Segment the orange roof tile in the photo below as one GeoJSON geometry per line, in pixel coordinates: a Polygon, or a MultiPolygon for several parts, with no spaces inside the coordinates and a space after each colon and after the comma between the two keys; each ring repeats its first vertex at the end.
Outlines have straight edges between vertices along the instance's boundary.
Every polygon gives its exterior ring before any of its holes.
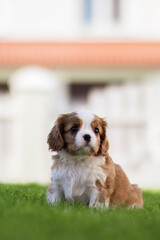
{"type": "Polygon", "coordinates": [[[12,42],[0,42],[0,66],[8,66],[35,65],[42,65],[54,67],[74,67],[78,66],[91,67],[98,67],[102,66],[115,67],[160,67],[160,42],[153,43],[145,42],[111,43],[104,43],[72,42],[45,43],[37,42],[32,43],[28,42],[26,43],[12,42]]]}

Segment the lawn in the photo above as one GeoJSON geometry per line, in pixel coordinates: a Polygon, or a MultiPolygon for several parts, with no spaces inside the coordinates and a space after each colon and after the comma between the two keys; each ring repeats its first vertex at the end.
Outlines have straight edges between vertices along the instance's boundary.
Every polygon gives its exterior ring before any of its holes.
{"type": "Polygon", "coordinates": [[[89,209],[85,206],[81,205],[69,205],[63,202],[57,206],[49,206],[46,202],[46,191],[47,187],[34,184],[24,185],[10,185],[0,184],[0,240],[39,240],[43,239],[46,240],[51,239],[60,240],[73,239],[77,240],[81,239],[86,240],[99,240],[103,239],[110,240],[110,239],[117,240],[130,240],[134,239],[138,240],[142,239],[149,240],[147,239],[160,240],[160,191],[155,192],[147,191],[143,191],[144,203],[144,209],[139,210],[133,209],[128,210],[123,208],[115,209],[110,209],[103,211],[93,209],[89,209]]]}

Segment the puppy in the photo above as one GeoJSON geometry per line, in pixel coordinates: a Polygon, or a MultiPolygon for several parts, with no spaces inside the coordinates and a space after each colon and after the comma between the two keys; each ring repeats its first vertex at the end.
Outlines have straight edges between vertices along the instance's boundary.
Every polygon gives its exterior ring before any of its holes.
{"type": "Polygon", "coordinates": [[[120,166],[114,163],[108,153],[109,145],[106,133],[107,124],[104,119],[86,110],[80,110],[78,111],[61,115],[57,120],[48,137],[49,150],[53,151],[57,151],[57,155],[53,156],[53,160],[51,184],[48,189],[47,194],[47,202],[54,204],[64,199],[68,202],[77,201],[85,204],[91,207],[99,207],[106,208],[110,206],[116,206],[121,205],[121,206],[143,208],[142,191],[135,185],[131,185],[126,175],[120,166]]]}

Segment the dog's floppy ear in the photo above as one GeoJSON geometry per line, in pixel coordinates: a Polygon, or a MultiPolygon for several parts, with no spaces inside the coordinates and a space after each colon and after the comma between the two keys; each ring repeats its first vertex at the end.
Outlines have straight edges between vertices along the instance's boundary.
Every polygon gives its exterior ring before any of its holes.
{"type": "Polygon", "coordinates": [[[63,115],[61,115],[57,120],[55,123],[54,127],[51,130],[48,136],[47,142],[49,145],[49,150],[54,151],[59,151],[63,148],[64,144],[63,133],[63,115]]]}
{"type": "Polygon", "coordinates": [[[106,133],[107,126],[107,122],[102,118],[101,119],[101,124],[103,131],[103,132],[100,137],[101,138],[100,149],[100,153],[104,156],[106,155],[109,148],[109,144],[106,133]]]}

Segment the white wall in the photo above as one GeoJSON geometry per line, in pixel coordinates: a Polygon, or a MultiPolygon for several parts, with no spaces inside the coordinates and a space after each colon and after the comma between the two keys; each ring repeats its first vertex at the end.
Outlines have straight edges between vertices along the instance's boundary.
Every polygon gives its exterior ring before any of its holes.
{"type": "Polygon", "coordinates": [[[160,27],[159,29],[160,21],[160,16],[159,12],[160,6],[160,1],[158,0],[152,0],[154,1],[148,0],[122,0],[123,4],[123,21],[125,32],[126,35],[130,38],[136,39],[139,40],[143,39],[150,40],[160,40],[160,27]]]}
{"type": "Polygon", "coordinates": [[[23,40],[35,40],[62,39],[67,39],[71,37],[75,37],[77,33],[77,27],[79,19],[79,5],[78,0],[24,0],[0,0],[0,36],[2,39],[23,40]]]}
{"type": "Polygon", "coordinates": [[[0,39],[5,40],[39,40],[43,41],[48,40],[54,41],[79,40],[160,40],[160,13],[159,15],[160,4],[160,0],[121,0],[120,11],[120,19],[116,22],[112,17],[113,0],[92,0],[92,7],[93,11],[91,23],[85,23],[84,18],[84,0],[7,0],[0,0],[0,39]]]}

